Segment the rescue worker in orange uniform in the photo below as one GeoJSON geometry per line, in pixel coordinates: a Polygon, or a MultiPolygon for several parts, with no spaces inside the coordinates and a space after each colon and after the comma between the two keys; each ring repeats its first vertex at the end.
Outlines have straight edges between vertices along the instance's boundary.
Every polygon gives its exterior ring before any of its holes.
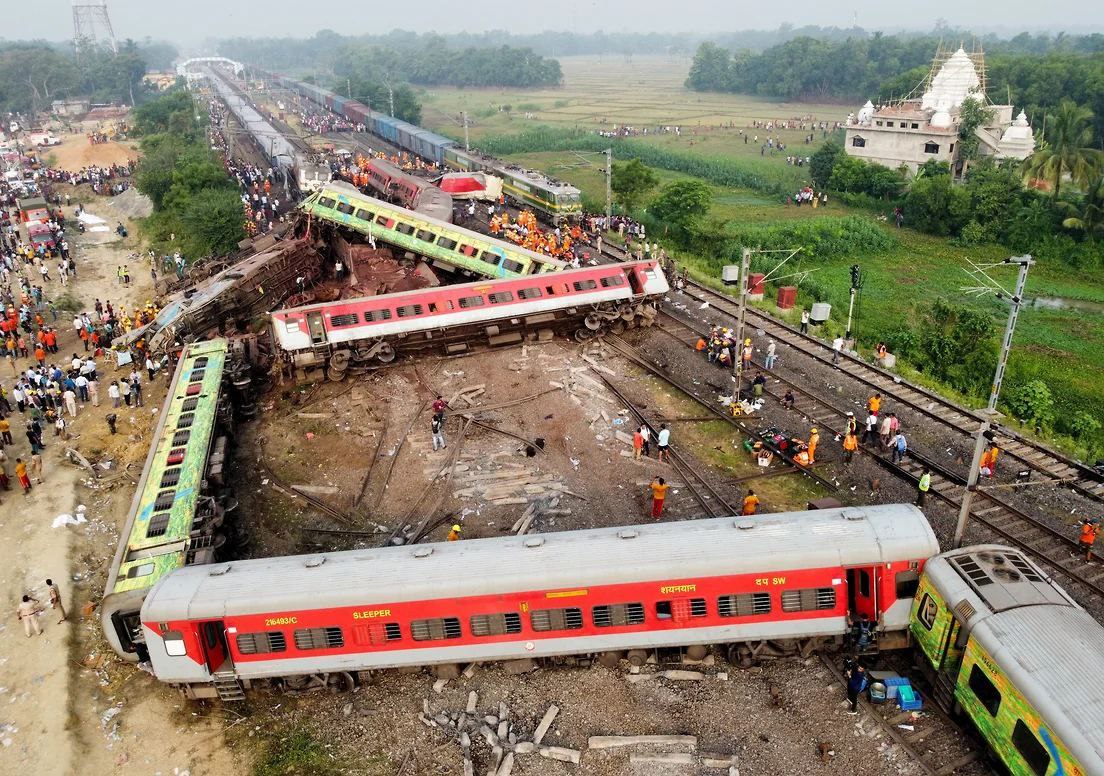
{"type": "Polygon", "coordinates": [[[982,456],[979,466],[981,474],[990,478],[995,476],[995,468],[997,459],[1000,451],[998,447],[994,446],[985,452],[982,456]]]}
{"type": "Polygon", "coordinates": [[[447,537],[447,541],[452,542],[459,540],[462,529],[459,524],[454,524],[451,529],[447,537]]]}
{"type": "Polygon", "coordinates": [[[848,463],[852,461],[854,453],[858,448],[858,439],[856,435],[853,431],[848,431],[843,438],[844,461],[848,463]]]}
{"type": "Polygon", "coordinates": [[[753,490],[749,489],[743,501],[742,514],[748,516],[756,514],[760,501],[760,500],[755,494],[753,490]]]}
{"type": "Polygon", "coordinates": [[[810,436],[807,444],[808,448],[808,457],[810,465],[815,463],[815,451],[819,441],[819,434],[817,428],[812,428],[810,432],[810,436]]]}
{"type": "Polygon", "coordinates": [[[867,409],[870,414],[877,415],[879,413],[882,400],[879,392],[868,399],[867,404],[867,409]]]}
{"type": "Polygon", "coordinates": [[[1080,548],[1086,552],[1086,561],[1091,561],[1092,557],[1092,549],[1098,535],[1100,527],[1099,519],[1086,519],[1081,522],[1079,544],[1080,548]]]}

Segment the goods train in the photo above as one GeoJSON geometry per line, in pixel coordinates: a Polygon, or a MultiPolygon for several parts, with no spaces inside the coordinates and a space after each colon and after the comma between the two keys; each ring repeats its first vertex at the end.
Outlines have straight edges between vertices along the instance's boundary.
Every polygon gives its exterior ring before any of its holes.
{"type": "Polygon", "coordinates": [[[384,198],[397,203],[410,210],[444,222],[451,222],[453,215],[453,199],[449,194],[427,180],[407,173],[392,163],[382,159],[375,158],[368,161],[366,172],[369,185],[382,194],[384,198]]]}
{"type": "Polygon", "coordinates": [[[231,421],[231,405],[222,390],[228,352],[228,340],[217,339],[186,346],[182,353],[166,399],[110,571],[100,610],[102,628],[111,647],[123,658],[134,663],[144,658],[144,635],[139,622],[139,610],[150,589],[173,570],[190,565],[210,563],[226,539],[224,527],[225,503],[216,496],[223,479],[231,421]]]}
{"type": "Polygon", "coordinates": [[[266,119],[225,79],[211,68],[205,68],[203,72],[218,96],[236,118],[242,129],[252,137],[258,147],[269,159],[272,166],[284,175],[285,189],[290,193],[293,188],[301,192],[318,191],[331,177],[331,169],[326,165],[313,162],[307,153],[295,146],[266,119]]]}
{"type": "Polygon", "coordinates": [[[537,171],[526,169],[489,156],[466,150],[450,139],[366,107],[362,103],[342,97],[320,87],[277,75],[254,71],[285,88],[353,122],[366,126],[368,131],[409,152],[459,171],[485,172],[501,178],[504,194],[519,206],[532,208],[554,223],[582,213],[580,190],[573,186],[551,178],[537,171]]]}
{"type": "Polygon", "coordinates": [[[140,616],[153,674],[191,697],[241,698],[243,689],[265,681],[291,687],[334,684],[351,688],[361,671],[406,666],[434,666],[445,676],[466,662],[527,659],[568,660],[568,656],[598,655],[608,662],[631,650],[693,646],[703,656],[708,645],[724,645],[731,660],[746,666],[756,655],[802,653],[842,640],[852,620],[864,615],[876,625],[881,646],[905,645],[913,596],[924,562],[940,551],[934,533],[921,512],[910,504],[877,506],[664,523],[240,561],[176,570],[148,594],[140,616]]]}
{"type": "Polygon", "coordinates": [[[398,351],[434,349],[441,354],[464,352],[471,344],[481,340],[492,346],[521,342],[526,334],[547,338],[555,330],[572,330],[580,341],[604,331],[618,333],[631,326],[647,326],[653,322],[659,300],[670,288],[656,261],[639,261],[509,279],[452,285],[309,305],[271,313],[272,338],[278,352],[296,368],[327,366],[330,379],[341,380],[350,364],[356,367],[393,361],[398,351]]]}
{"type": "Polygon", "coordinates": [[[355,186],[335,180],[299,204],[299,209],[324,221],[354,230],[374,240],[382,240],[394,248],[407,251],[411,257],[422,256],[433,265],[445,270],[471,276],[507,278],[561,270],[568,265],[558,259],[395,205],[390,204],[361,193],[355,186]]]}
{"type": "Polygon", "coordinates": [[[929,561],[914,599],[910,628],[933,684],[935,698],[945,710],[960,712],[968,718],[1010,773],[1025,776],[1081,776],[1104,773],[1104,701],[1100,683],[1104,673],[1104,628],[1019,551],[1003,546],[979,546],[947,552],[929,561]]]}

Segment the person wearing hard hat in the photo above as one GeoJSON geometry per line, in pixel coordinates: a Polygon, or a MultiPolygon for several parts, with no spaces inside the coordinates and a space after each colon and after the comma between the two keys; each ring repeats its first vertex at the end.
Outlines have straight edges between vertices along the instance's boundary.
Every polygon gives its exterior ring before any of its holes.
{"type": "Polygon", "coordinates": [[[459,524],[454,524],[451,529],[447,537],[447,541],[452,542],[457,541],[461,538],[460,536],[462,529],[459,524]]]}
{"type": "Polygon", "coordinates": [[[741,354],[742,362],[742,368],[746,371],[750,369],[753,352],[752,340],[749,337],[744,343],[741,354]]]}
{"type": "Polygon", "coordinates": [[[817,427],[810,430],[810,436],[807,444],[808,450],[808,456],[810,465],[815,463],[815,451],[819,441],[819,435],[817,427]]]}

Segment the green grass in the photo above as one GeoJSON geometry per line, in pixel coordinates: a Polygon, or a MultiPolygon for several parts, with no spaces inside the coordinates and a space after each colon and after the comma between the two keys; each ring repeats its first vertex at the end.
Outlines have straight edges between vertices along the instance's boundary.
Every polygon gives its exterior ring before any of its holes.
{"type": "Polygon", "coordinates": [[[335,776],[349,772],[326,751],[326,747],[308,733],[301,731],[272,742],[257,760],[253,770],[253,776],[335,776]]]}

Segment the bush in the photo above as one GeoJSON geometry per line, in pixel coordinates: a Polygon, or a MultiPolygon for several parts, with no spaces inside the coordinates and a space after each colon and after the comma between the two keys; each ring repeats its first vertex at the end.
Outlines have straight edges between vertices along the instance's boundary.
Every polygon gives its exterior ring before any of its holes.
{"type": "MultiPolygon", "coordinates": [[[[733,223],[726,228],[723,236],[737,246],[767,249],[802,248],[802,259],[815,261],[887,251],[896,245],[896,238],[869,219],[857,216],[796,219],[768,224],[733,223]]],[[[706,225],[704,235],[700,229],[691,229],[691,242],[695,244],[699,252],[707,255],[716,250],[717,234],[709,232],[711,222],[706,225]]]]}
{"type": "Polygon", "coordinates": [[[974,246],[986,243],[991,241],[993,237],[988,228],[984,226],[976,220],[970,220],[961,230],[957,242],[966,246],[974,246]]]}
{"type": "Polygon", "coordinates": [[[829,187],[837,191],[851,193],[864,193],[879,198],[890,198],[898,195],[904,190],[905,180],[903,173],[899,170],[893,170],[887,167],[847,155],[840,155],[836,162],[828,182],[829,187]]]}
{"type": "Polygon", "coordinates": [[[1096,437],[1100,431],[1102,426],[1101,421],[1085,411],[1078,411],[1073,415],[1068,424],[1070,433],[1079,441],[1084,442],[1088,442],[1096,437]]]}
{"type": "Polygon", "coordinates": [[[916,333],[910,328],[906,326],[901,326],[891,330],[885,335],[884,340],[890,352],[902,359],[906,359],[916,352],[919,341],[916,333]]]}
{"type": "Polygon", "coordinates": [[[1053,417],[1054,401],[1050,390],[1046,383],[1039,379],[1035,379],[1014,387],[1007,394],[1005,403],[1014,416],[1024,422],[1029,423],[1037,428],[1041,428],[1049,423],[1053,417]]]}

